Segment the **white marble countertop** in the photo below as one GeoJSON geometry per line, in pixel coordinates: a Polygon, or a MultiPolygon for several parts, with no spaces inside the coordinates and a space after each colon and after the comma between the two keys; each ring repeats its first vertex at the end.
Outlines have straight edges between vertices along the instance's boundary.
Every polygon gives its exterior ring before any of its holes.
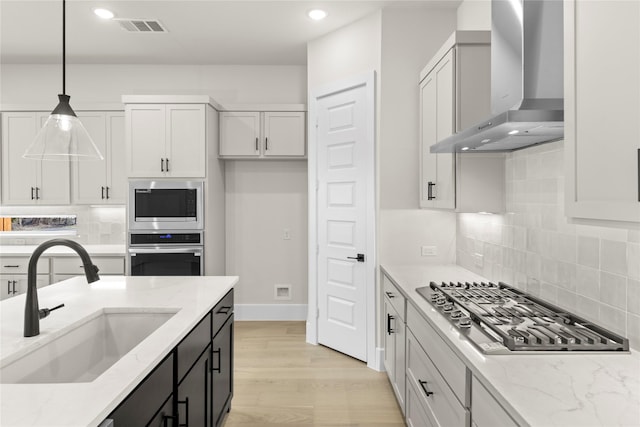
{"type": "MultiPolygon", "coordinates": [[[[126,248],[124,244],[88,244],[83,246],[90,256],[126,256],[126,248]]],[[[0,257],[21,256],[30,256],[37,247],[37,245],[0,245],[0,257]]],[[[68,247],[60,246],[54,246],[54,247],[47,249],[42,256],[77,256],[77,253],[68,247]]]]}
{"type": "Polygon", "coordinates": [[[40,308],[51,307],[64,302],[65,307],[40,320],[40,336],[23,338],[23,325],[25,301],[24,294],[0,302],[0,367],[5,366],[33,349],[45,344],[94,313],[105,308],[167,309],[178,310],[176,314],[92,382],[59,384],[0,384],[0,423],[3,427],[16,426],[97,426],[180,341],[237,282],[237,277],[200,276],[196,277],[138,277],[106,276],[88,286],[84,277],[73,278],[38,290],[40,308]]]}
{"type": "Polygon", "coordinates": [[[485,386],[520,425],[576,427],[593,426],[640,426],[640,353],[633,351],[629,353],[505,355],[483,355],[463,337],[446,319],[415,291],[416,287],[428,285],[430,281],[461,281],[486,279],[456,265],[438,266],[395,266],[383,265],[382,268],[407,298],[408,302],[415,306],[469,368],[477,379],[485,386]]]}

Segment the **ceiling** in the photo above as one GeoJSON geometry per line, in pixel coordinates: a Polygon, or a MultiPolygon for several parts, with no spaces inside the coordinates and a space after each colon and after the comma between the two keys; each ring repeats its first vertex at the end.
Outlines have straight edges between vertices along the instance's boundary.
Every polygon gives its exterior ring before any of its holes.
{"type": "MultiPolygon", "coordinates": [[[[383,8],[430,8],[456,8],[461,0],[414,0],[360,1],[338,0],[321,1],[307,0],[270,1],[220,0],[67,0],[66,35],[67,63],[88,64],[165,64],[306,65],[306,43],[383,8]],[[152,34],[126,32],[117,21],[103,21],[92,13],[95,7],[107,8],[114,12],[117,18],[153,19],[161,22],[168,32],[152,34]],[[322,21],[316,22],[307,17],[307,12],[314,8],[323,8],[330,14],[322,21]]],[[[61,62],[62,40],[62,0],[0,0],[0,64],[48,64],[61,62]]]]}

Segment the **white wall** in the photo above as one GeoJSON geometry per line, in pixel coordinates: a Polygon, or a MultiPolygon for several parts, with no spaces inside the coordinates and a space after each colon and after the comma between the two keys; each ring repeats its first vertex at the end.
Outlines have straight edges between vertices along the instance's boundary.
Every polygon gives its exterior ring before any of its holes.
{"type": "Polygon", "coordinates": [[[379,142],[379,193],[380,197],[379,228],[379,258],[381,263],[394,264],[450,263],[455,261],[455,215],[451,212],[419,209],[419,93],[418,88],[420,71],[456,28],[456,9],[415,8],[385,8],[382,15],[382,42],[380,135],[379,142]],[[422,245],[437,246],[438,257],[422,257],[419,250],[422,245]]]}
{"type": "MultiPolygon", "coordinates": [[[[71,97],[71,105],[102,103],[120,103],[122,94],[188,94],[209,95],[221,103],[306,103],[306,66],[232,66],[163,65],[87,65],[67,64],[67,92],[71,97]]],[[[5,65],[0,66],[0,104],[51,104],[53,108],[57,102],[57,95],[61,90],[61,67],[54,65],[5,65]]]]}
{"type": "Polygon", "coordinates": [[[491,0],[464,0],[457,9],[457,30],[491,30],[491,0]]]}
{"type": "MultiPolygon", "coordinates": [[[[292,301],[276,301],[281,304],[306,303],[306,260],[307,246],[306,229],[307,210],[306,201],[306,161],[281,162],[273,161],[242,163],[228,160],[225,175],[226,182],[231,185],[232,192],[227,199],[226,216],[236,239],[226,247],[226,258],[232,274],[241,276],[235,303],[274,304],[273,283],[287,283],[292,285],[292,301]],[[291,227],[292,240],[283,242],[281,232],[284,227],[291,227]],[[245,232],[249,230],[260,230],[264,224],[263,232],[245,232]]],[[[122,94],[205,94],[223,104],[280,103],[306,104],[306,66],[289,66],[103,65],[69,65],[67,67],[67,92],[71,97],[71,106],[121,103],[122,94]]],[[[0,105],[34,105],[54,107],[61,87],[60,67],[49,65],[3,65],[0,69],[0,105]]],[[[79,241],[86,243],[125,243],[125,209],[99,210],[78,206],[37,208],[40,213],[78,213],[79,241]]],[[[37,209],[10,207],[6,214],[33,213],[37,209]]]]}

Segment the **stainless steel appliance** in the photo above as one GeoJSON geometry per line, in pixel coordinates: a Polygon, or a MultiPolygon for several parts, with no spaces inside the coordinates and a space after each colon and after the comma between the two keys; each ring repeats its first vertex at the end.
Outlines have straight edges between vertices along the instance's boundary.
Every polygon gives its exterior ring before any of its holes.
{"type": "Polygon", "coordinates": [[[417,292],[426,299],[481,351],[488,354],[510,354],[522,352],[578,352],[601,351],[622,352],[630,350],[628,339],[525,292],[502,283],[475,283],[445,282],[438,284],[431,282],[429,286],[417,288],[417,292]]]}
{"type": "Polygon", "coordinates": [[[492,21],[491,40],[491,111],[493,116],[478,124],[446,138],[431,147],[431,152],[511,151],[533,145],[558,140],[564,136],[563,47],[563,2],[554,0],[491,0],[492,21]]]}
{"type": "Polygon", "coordinates": [[[199,276],[204,274],[204,256],[203,231],[192,232],[177,231],[175,232],[157,231],[155,232],[130,232],[128,246],[128,274],[132,276],[199,276]]]}
{"type": "Polygon", "coordinates": [[[203,193],[204,183],[200,181],[132,180],[129,184],[129,230],[200,230],[204,229],[203,204],[203,193]]]}

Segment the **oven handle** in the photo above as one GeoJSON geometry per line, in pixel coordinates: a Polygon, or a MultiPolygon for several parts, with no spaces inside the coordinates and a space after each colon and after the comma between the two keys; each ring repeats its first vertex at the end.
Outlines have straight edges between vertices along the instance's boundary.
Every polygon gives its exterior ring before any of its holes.
{"type": "Polygon", "coordinates": [[[157,247],[159,248],[131,248],[127,251],[129,251],[130,255],[134,256],[139,253],[141,254],[156,253],[192,253],[196,256],[202,256],[202,248],[163,248],[157,247]]]}

